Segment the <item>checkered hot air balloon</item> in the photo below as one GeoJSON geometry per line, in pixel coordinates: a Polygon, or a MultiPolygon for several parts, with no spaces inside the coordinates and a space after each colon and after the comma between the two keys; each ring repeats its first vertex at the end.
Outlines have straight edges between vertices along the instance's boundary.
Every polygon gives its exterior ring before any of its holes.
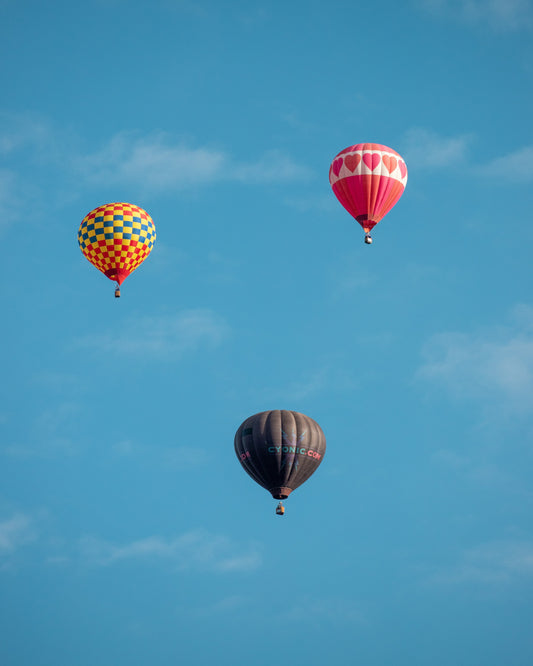
{"type": "Polygon", "coordinates": [[[359,223],[365,231],[365,242],[369,244],[373,241],[369,232],[392,208],[403,194],[407,180],[407,167],[401,156],[394,150],[384,145],[372,143],[363,143],[351,146],[340,152],[332,162],[329,172],[330,183],[337,198],[344,207],[359,223]]]}
{"type": "Polygon", "coordinates": [[[82,252],[89,261],[110,279],[116,282],[115,296],[120,297],[120,285],[146,258],[152,250],[156,237],[155,225],[146,211],[136,205],[125,203],[110,203],[98,207],[86,215],[81,224],[78,233],[78,241],[82,252]]]}

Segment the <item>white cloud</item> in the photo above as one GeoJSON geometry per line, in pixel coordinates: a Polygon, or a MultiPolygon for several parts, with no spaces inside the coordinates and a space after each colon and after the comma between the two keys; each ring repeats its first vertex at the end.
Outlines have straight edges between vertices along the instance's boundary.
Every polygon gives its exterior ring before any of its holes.
{"type": "Polygon", "coordinates": [[[257,183],[268,182],[280,182],[307,179],[312,176],[312,172],[306,166],[295,163],[292,158],[281,151],[277,150],[268,151],[256,161],[237,163],[232,165],[225,177],[230,180],[239,180],[243,182],[253,182],[257,183]]]}
{"type": "Polygon", "coordinates": [[[362,289],[366,289],[377,282],[377,273],[370,270],[357,261],[357,253],[351,251],[338,258],[331,272],[331,278],[334,284],[333,298],[337,299],[346,297],[346,294],[352,294],[357,292],[362,289]]]}
{"type": "MultiPolygon", "coordinates": [[[[42,559],[46,564],[59,566],[72,564],[77,560],[85,565],[95,567],[115,566],[127,561],[160,566],[164,561],[173,569],[181,571],[205,571],[213,573],[237,573],[251,571],[261,567],[262,559],[259,545],[252,542],[242,543],[223,535],[212,533],[203,529],[196,529],[171,538],[153,535],[126,543],[116,543],[92,536],[84,536],[72,544],[62,540],[47,538],[45,544],[50,552],[42,554],[42,559]]],[[[20,511],[0,522],[0,569],[10,568],[15,561],[14,556],[22,547],[37,540],[36,520],[20,511]]],[[[235,602],[227,600],[226,605],[231,605],[235,602]]]]}
{"type": "Polygon", "coordinates": [[[35,532],[32,520],[28,515],[21,513],[15,513],[9,518],[0,522],[0,554],[12,553],[25,544],[36,539],[35,532]]]}
{"type": "Polygon", "coordinates": [[[463,469],[470,465],[470,459],[467,457],[449,449],[440,449],[433,454],[433,459],[437,464],[456,470],[463,469]]]}
{"type": "Polygon", "coordinates": [[[495,158],[485,165],[481,167],[481,172],[488,177],[492,176],[499,179],[509,179],[514,181],[529,182],[533,182],[533,146],[527,146],[502,156],[495,158]]]}
{"type": "Polygon", "coordinates": [[[475,176],[492,177],[501,181],[503,179],[521,183],[533,181],[533,145],[528,145],[503,155],[495,157],[481,164],[474,164],[469,161],[469,151],[470,145],[474,139],[474,135],[467,133],[449,137],[442,136],[431,130],[424,128],[413,128],[404,133],[402,153],[405,158],[409,168],[421,168],[436,169],[450,167],[460,167],[475,176]]]}
{"type": "Polygon", "coordinates": [[[19,217],[21,207],[20,190],[16,174],[12,170],[4,169],[0,169],[0,230],[12,223],[19,217]]]}
{"type": "Polygon", "coordinates": [[[464,24],[483,27],[489,27],[497,31],[511,31],[525,29],[530,29],[533,25],[533,8],[531,0],[419,0],[418,4],[432,15],[443,18],[449,18],[464,24]]]}
{"type": "Polygon", "coordinates": [[[483,453],[473,451],[470,457],[449,449],[439,449],[432,457],[433,463],[455,475],[459,475],[475,486],[488,487],[493,492],[501,492],[513,497],[522,502],[530,502],[533,496],[527,477],[523,478],[507,468],[506,460],[507,456],[502,459],[490,460],[495,454],[494,450],[484,450],[483,453]]]}
{"type": "Polygon", "coordinates": [[[277,387],[265,389],[264,394],[269,400],[274,399],[281,399],[286,402],[297,402],[325,391],[327,389],[338,391],[348,391],[354,389],[356,382],[350,374],[344,368],[335,361],[335,364],[328,362],[308,373],[302,373],[299,377],[277,387]]]}
{"type": "Polygon", "coordinates": [[[164,136],[160,135],[150,138],[135,138],[125,132],[113,138],[103,149],[94,154],[78,158],[77,165],[91,181],[112,184],[124,183],[138,185],[159,191],[171,188],[184,189],[192,185],[208,183],[220,178],[223,172],[227,158],[222,152],[205,148],[192,148],[182,145],[168,145],[164,136]]]}
{"type": "Polygon", "coordinates": [[[192,606],[190,603],[186,605],[181,605],[177,607],[177,611],[183,616],[199,618],[203,618],[220,615],[226,615],[230,614],[234,615],[240,611],[242,612],[251,603],[248,598],[238,595],[232,595],[203,606],[192,606]]]}
{"type": "Polygon", "coordinates": [[[94,154],[78,157],[75,161],[75,166],[89,180],[96,183],[133,185],[154,191],[181,190],[223,181],[236,181],[247,183],[279,182],[310,177],[310,172],[306,167],[297,164],[285,153],[273,150],[251,161],[237,161],[226,152],[210,147],[190,147],[182,143],[175,143],[165,134],[161,133],[146,137],[138,137],[130,133],[121,133],[110,140],[106,146],[94,154]]]}
{"type": "Polygon", "coordinates": [[[533,542],[497,541],[484,544],[465,551],[456,565],[436,571],[430,577],[430,581],[438,583],[478,583],[489,584],[510,582],[516,579],[533,576],[533,542]]]}
{"type": "Polygon", "coordinates": [[[41,412],[37,418],[36,430],[46,436],[53,435],[63,431],[68,427],[79,422],[79,414],[83,411],[79,403],[68,401],[55,404],[50,408],[41,412]]]}
{"type": "Polygon", "coordinates": [[[304,621],[309,624],[320,625],[327,623],[339,625],[367,624],[368,620],[361,610],[353,602],[342,599],[336,598],[314,599],[308,598],[290,608],[282,614],[287,621],[296,622],[304,621]]]}
{"type": "Polygon", "coordinates": [[[115,544],[93,537],[86,537],[80,540],[79,546],[82,557],[88,564],[99,566],[110,566],[126,560],[149,561],[167,561],[180,570],[204,570],[221,573],[251,571],[261,566],[261,558],[258,548],[255,544],[241,545],[224,536],[212,534],[204,530],[198,529],[171,539],[153,536],[121,545],[115,544]]]}
{"type": "Polygon", "coordinates": [[[424,361],[417,374],[419,378],[438,383],[447,389],[455,398],[482,399],[493,399],[502,407],[515,411],[528,411],[533,405],[533,308],[521,304],[513,311],[513,324],[503,327],[499,327],[472,334],[456,332],[443,333],[433,336],[423,348],[424,361]]]}
{"type": "Polygon", "coordinates": [[[111,449],[115,455],[126,457],[144,458],[149,457],[150,461],[163,461],[164,464],[176,469],[186,469],[202,465],[209,461],[210,457],[205,449],[187,446],[169,447],[156,446],[152,444],[149,446],[128,440],[121,440],[112,446],[111,449]]]}
{"type": "Polygon", "coordinates": [[[28,148],[33,151],[34,154],[50,148],[54,143],[51,129],[42,119],[26,114],[17,115],[0,112],[0,153],[5,156],[20,150],[28,148]]]}
{"type": "Polygon", "coordinates": [[[77,197],[81,188],[108,186],[114,188],[133,187],[139,192],[173,192],[225,182],[248,184],[278,183],[308,178],[314,175],[307,167],[297,163],[283,151],[273,150],[258,154],[236,156],[224,149],[208,145],[195,145],[162,132],[145,135],[133,132],[122,132],[112,137],[99,147],[84,150],[81,137],[66,129],[52,127],[44,119],[26,114],[17,115],[0,113],[0,156],[10,163],[0,170],[0,226],[23,210],[27,218],[29,205],[39,208],[50,200],[50,179],[58,193],[58,204],[63,205],[65,201],[77,197]]]}
{"type": "Polygon", "coordinates": [[[283,202],[288,206],[302,213],[315,212],[322,212],[331,215],[337,213],[339,204],[335,197],[331,191],[324,193],[316,191],[309,193],[307,192],[300,195],[284,197],[283,202]]]}
{"type": "Polygon", "coordinates": [[[64,458],[76,455],[80,449],[80,445],[72,439],[67,437],[49,435],[44,442],[35,443],[35,438],[31,438],[32,440],[30,444],[25,443],[15,442],[0,446],[0,454],[7,457],[21,460],[33,458],[50,459],[48,458],[59,457],[64,458]]]}
{"type": "Polygon", "coordinates": [[[409,168],[413,167],[420,168],[424,167],[435,168],[440,168],[465,162],[469,145],[472,139],[472,135],[464,134],[453,137],[444,137],[430,130],[423,128],[412,128],[405,133],[403,140],[404,147],[402,153],[405,158],[409,168]]]}
{"type": "Polygon", "coordinates": [[[285,398],[289,400],[302,400],[314,394],[318,393],[324,389],[330,380],[329,376],[330,372],[329,368],[324,367],[304,376],[299,380],[290,382],[283,388],[282,393],[285,398]]]}
{"type": "Polygon", "coordinates": [[[10,457],[22,459],[33,458],[47,458],[57,456],[72,456],[80,452],[80,444],[73,435],[78,431],[80,408],[79,404],[70,401],[56,402],[53,405],[39,412],[31,423],[24,424],[25,428],[18,428],[21,434],[27,426],[29,432],[21,437],[22,441],[8,442],[0,445],[0,454],[10,457]]]}
{"type": "Polygon", "coordinates": [[[55,135],[45,122],[28,114],[18,115],[0,112],[0,156],[6,166],[0,168],[0,230],[22,219],[26,222],[41,214],[44,203],[50,204],[51,189],[47,188],[46,181],[57,168],[61,168],[66,159],[60,157],[63,151],[68,157],[68,150],[72,151],[72,140],[66,136],[66,132],[58,131],[55,135]],[[43,165],[53,168],[42,169],[43,165]]]}
{"type": "Polygon", "coordinates": [[[197,309],[183,311],[172,315],[136,318],[129,322],[122,333],[110,333],[99,336],[90,336],[82,339],[77,343],[81,346],[128,355],[142,353],[143,357],[151,356],[169,358],[178,358],[189,352],[193,352],[202,347],[216,347],[229,335],[229,328],[225,321],[209,309],[197,309]]]}

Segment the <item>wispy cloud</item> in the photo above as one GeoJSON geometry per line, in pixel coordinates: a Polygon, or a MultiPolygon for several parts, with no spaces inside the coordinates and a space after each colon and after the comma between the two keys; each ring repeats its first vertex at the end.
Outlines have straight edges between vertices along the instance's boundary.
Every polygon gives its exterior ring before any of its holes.
{"type": "Polygon", "coordinates": [[[198,447],[186,446],[180,446],[174,447],[166,446],[159,446],[152,444],[149,446],[129,440],[121,440],[112,446],[111,449],[116,456],[142,459],[149,458],[150,461],[162,461],[166,465],[176,469],[186,469],[203,465],[209,461],[210,457],[207,451],[198,447]]]}
{"type": "MultiPolygon", "coordinates": [[[[59,566],[71,565],[77,561],[83,566],[98,567],[117,566],[125,562],[136,562],[147,566],[165,563],[173,570],[218,573],[241,573],[255,570],[263,564],[260,545],[254,542],[241,542],[224,535],[213,533],[203,529],[195,529],[170,538],[154,535],[124,543],[116,543],[94,536],[84,536],[75,541],[48,537],[40,542],[39,554],[43,563],[59,566]]],[[[37,541],[39,531],[36,518],[22,512],[15,512],[11,516],[0,521],[0,569],[10,569],[16,562],[15,557],[23,547],[37,541]]],[[[230,607],[240,603],[235,599],[229,599],[220,605],[230,607]]]]}
{"type": "Polygon", "coordinates": [[[20,190],[16,174],[12,171],[7,169],[0,169],[0,230],[12,223],[19,217],[21,208],[20,190]]]}
{"type": "Polygon", "coordinates": [[[49,206],[51,193],[47,181],[51,173],[56,178],[72,151],[73,142],[66,131],[60,130],[54,133],[49,125],[43,120],[29,114],[13,114],[0,112],[0,157],[5,165],[0,170],[0,231],[21,219],[30,220],[42,212],[42,205],[46,196],[49,206]]]}
{"type": "Polygon", "coordinates": [[[220,316],[208,309],[184,310],[175,314],[132,319],[125,328],[126,332],[117,334],[110,332],[103,335],[86,337],[79,340],[77,345],[104,351],[110,351],[125,355],[141,355],[144,357],[179,358],[187,353],[196,351],[200,348],[217,347],[229,334],[229,327],[220,316]]]}
{"type": "Polygon", "coordinates": [[[448,332],[435,335],[428,341],[423,350],[423,362],[417,373],[419,378],[439,384],[458,399],[493,399],[501,406],[513,411],[529,411],[533,404],[533,307],[522,305],[515,308],[512,314],[513,324],[473,333],[448,332]]]}
{"type": "Polygon", "coordinates": [[[533,542],[501,541],[494,541],[466,550],[462,555],[459,562],[452,566],[434,571],[429,577],[430,582],[445,584],[476,583],[490,584],[505,583],[521,578],[533,576],[533,542]]]}
{"type": "Polygon", "coordinates": [[[498,32],[513,31],[533,28],[533,8],[531,0],[418,0],[418,5],[434,17],[450,19],[467,25],[483,27],[488,27],[498,32]]]}
{"type": "Polygon", "coordinates": [[[89,181],[97,183],[133,185],[153,191],[182,190],[223,181],[235,181],[251,183],[278,182],[308,178],[311,174],[307,167],[298,164],[288,155],[281,151],[273,150],[249,161],[245,159],[239,160],[222,150],[214,147],[192,147],[184,143],[177,142],[164,133],[155,134],[147,137],[140,137],[130,133],[121,133],[110,140],[105,146],[95,153],[75,159],[75,166],[89,181]]]}
{"type": "Polygon", "coordinates": [[[313,212],[317,211],[333,215],[338,209],[338,202],[329,190],[325,193],[319,192],[306,193],[299,196],[292,195],[283,198],[283,202],[288,206],[302,213],[313,212]]]}
{"type": "Polygon", "coordinates": [[[533,182],[533,145],[527,145],[502,155],[497,155],[480,164],[473,162],[470,157],[470,147],[476,138],[473,133],[464,133],[454,136],[443,136],[430,129],[424,128],[412,128],[403,135],[402,146],[402,153],[405,158],[409,168],[442,169],[453,166],[456,174],[458,167],[464,172],[468,172],[473,177],[495,178],[500,182],[504,180],[520,183],[533,182]]]}
{"type": "Polygon", "coordinates": [[[350,252],[340,256],[331,271],[331,279],[334,284],[333,295],[334,299],[344,298],[348,294],[367,288],[376,283],[378,274],[369,270],[358,261],[355,252],[350,252]]]}
{"type": "Polygon", "coordinates": [[[0,111],[0,155],[6,156],[18,151],[29,149],[32,155],[35,156],[52,147],[54,140],[53,133],[50,127],[43,119],[27,114],[11,114],[0,111]]]}
{"type": "Polygon", "coordinates": [[[440,449],[433,454],[433,459],[436,464],[455,470],[460,470],[464,469],[470,465],[470,459],[464,455],[448,449],[440,449]]]}
{"type": "Polygon", "coordinates": [[[402,152],[409,167],[441,168],[466,162],[469,146],[473,137],[469,134],[464,134],[448,137],[442,136],[431,130],[423,128],[412,128],[406,132],[403,138],[403,147],[402,152]]]}
{"type": "Polygon", "coordinates": [[[309,373],[304,372],[297,378],[273,389],[269,389],[265,390],[265,395],[270,399],[282,399],[287,402],[296,402],[320,393],[327,389],[332,390],[352,390],[356,384],[354,378],[343,367],[333,363],[328,362],[309,373]]]}
{"type": "Polygon", "coordinates": [[[254,544],[239,544],[225,536],[213,534],[205,530],[197,529],[171,539],[155,536],[148,537],[125,544],[116,544],[94,537],[85,537],[79,541],[80,554],[86,563],[95,566],[108,566],[131,560],[145,562],[166,561],[179,570],[198,570],[219,573],[244,572],[256,569],[261,565],[261,557],[258,546],[254,544]]]}
{"type": "Polygon", "coordinates": [[[283,390],[284,398],[291,400],[301,400],[319,392],[327,386],[330,369],[324,367],[312,373],[302,377],[298,380],[290,382],[283,390]]]}
{"type": "Polygon", "coordinates": [[[514,497],[520,502],[530,502],[533,496],[527,476],[517,475],[515,471],[509,470],[506,464],[507,455],[503,460],[494,459],[494,450],[472,451],[468,456],[449,449],[439,449],[432,457],[433,463],[443,470],[466,479],[475,486],[490,488],[491,492],[500,492],[505,493],[507,497],[514,497]]]}
{"type": "Polygon", "coordinates": [[[50,370],[39,370],[31,378],[31,384],[46,392],[55,392],[64,393],[66,390],[70,396],[79,388],[80,376],[74,372],[66,372],[50,370]]]}
{"type": "Polygon", "coordinates": [[[16,512],[9,518],[0,521],[0,556],[13,553],[22,546],[36,539],[36,531],[32,519],[27,514],[16,512]]]}
{"type": "Polygon", "coordinates": [[[137,138],[125,132],[112,138],[105,146],[95,153],[77,158],[76,165],[91,182],[117,184],[128,184],[141,185],[157,191],[173,188],[184,189],[200,183],[205,184],[217,179],[223,173],[227,157],[220,151],[200,147],[192,148],[182,145],[170,145],[164,135],[159,135],[149,138],[137,138]]]}
{"type": "Polygon", "coordinates": [[[367,624],[368,620],[366,616],[358,606],[351,601],[338,598],[331,598],[317,599],[307,598],[289,608],[282,614],[287,620],[297,622],[304,621],[309,624],[320,625],[327,623],[338,625],[351,625],[355,624],[362,625],[367,624]]]}
{"type": "Polygon", "coordinates": [[[13,458],[25,459],[30,458],[48,458],[58,456],[65,457],[77,454],[80,450],[80,443],[75,439],[78,432],[80,405],[70,400],[60,402],[56,401],[50,406],[40,411],[31,422],[22,425],[20,429],[19,440],[0,444],[0,454],[13,458]],[[27,426],[26,434],[23,433],[27,426]]]}
{"type": "Polygon", "coordinates": [[[289,155],[279,150],[270,150],[256,160],[250,161],[245,161],[232,165],[226,177],[229,180],[238,180],[244,182],[254,183],[273,182],[281,182],[307,179],[312,177],[313,173],[307,166],[296,163],[289,155]]]}
{"type": "Polygon", "coordinates": [[[190,139],[186,140],[164,132],[146,134],[125,131],[108,138],[98,147],[85,148],[82,137],[66,129],[53,127],[44,119],[26,114],[12,114],[0,113],[0,157],[4,158],[5,164],[0,171],[0,220],[11,220],[21,207],[27,218],[29,203],[39,209],[39,204],[50,197],[49,179],[53,178],[56,190],[60,194],[59,205],[78,196],[82,188],[109,186],[113,188],[134,188],[142,194],[182,191],[223,182],[241,183],[247,185],[284,182],[312,178],[314,173],[305,165],[298,163],[286,152],[274,149],[260,154],[232,154],[229,150],[190,139]]]}
{"type": "Polygon", "coordinates": [[[496,157],[480,168],[482,173],[487,176],[492,176],[499,179],[507,179],[522,183],[533,181],[533,146],[527,146],[502,156],[496,157]]]}
{"type": "Polygon", "coordinates": [[[176,610],[179,614],[187,617],[204,618],[221,615],[226,616],[230,614],[234,617],[236,613],[244,613],[249,607],[251,600],[241,595],[230,595],[212,603],[206,605],[196,606],[190,604],[178,606],[176,610]]]}

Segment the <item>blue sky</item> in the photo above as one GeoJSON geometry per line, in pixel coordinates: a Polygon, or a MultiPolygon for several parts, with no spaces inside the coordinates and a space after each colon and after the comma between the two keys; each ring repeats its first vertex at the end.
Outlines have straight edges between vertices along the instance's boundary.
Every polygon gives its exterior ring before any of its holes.
{"type": "Polygon", "coordinates": [[[3,391],[0,406],[0,661],[7,666],[227,665],[273,663],[420,666],[529,666],[533,661],[532,612],[533,303],[531,297],[533,142],[533,4],[528,0],[420,0],[372,3],[87,0],[81,3],[0,0],[0,205],[3,391]],[[240,467],[233,449],[234,432],[254,412],[280,408],[304,412],[321,424],[329,447],[319,471],[288,499],[284,518],[274,516],[275,503],[240,467]],[[403,199],[375,229],[373,246],[364,246],[362,230],[337,202],[328,183],[328,166],[339,150],[358,142],[384,143],[404,156],[410,173],[403,199]],[[124,283],[120,301],[113,299],[113,284],[86,262],[77,245],[78,224],[91,209],[109,201],[128,201],[148,210],[157,228],[157,244],[147,261],[124,283]]]}

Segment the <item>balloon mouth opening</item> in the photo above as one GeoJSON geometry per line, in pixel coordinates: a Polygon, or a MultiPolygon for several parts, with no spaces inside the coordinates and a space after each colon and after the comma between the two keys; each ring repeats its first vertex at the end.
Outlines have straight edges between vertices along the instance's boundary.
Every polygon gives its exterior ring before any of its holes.
{"type": "Polygon", "coordinates": [[[367,215],[360,215],[356,217],[357,222],[361,225],[365,233],[369,233],[377,223],[377,222],[370,219],[369,219],[367,215]]]}
{"type": "Polygon", "coordinates": [[[277,487],[269,490],[269,491],[274,499],[281,500],[287,499],[287,498],[292,491],[292,489],[287,487],[277,487]]]}
{"type": "Polygon", "coordinates": [[[120,287],[123,281],[127,278],[130,273],[131,272],[124,269],[120,269],[112,268],[105,271],[105,275],[111,280],[117,282],[120,287]]]}

